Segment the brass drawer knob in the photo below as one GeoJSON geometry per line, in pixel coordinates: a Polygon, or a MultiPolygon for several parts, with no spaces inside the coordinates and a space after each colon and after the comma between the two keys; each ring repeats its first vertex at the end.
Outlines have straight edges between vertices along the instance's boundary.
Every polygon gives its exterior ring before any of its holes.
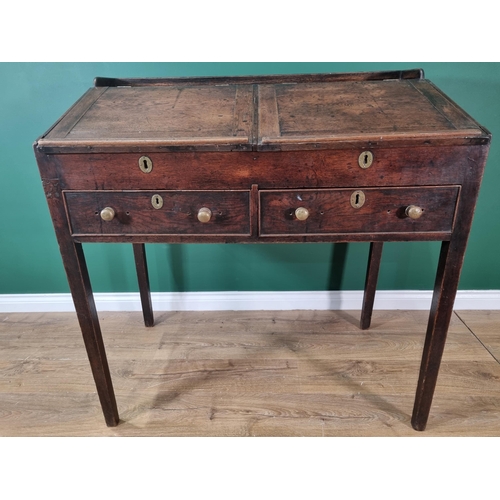
{"type": "Polygon", "coordinates": [[[423,209],[420,207],[413,205],[409,205],[405,210],[405,214],[410,218],[414,220],[420,218],[423,213],[423,209]]]}
{"type": "Polygon", "coordinates": [[[212,214],[211,210],[207,207],[203,207],[199,209],[197,216],[198,220],[203,223],[206,223],[210,221],[212,214]]]}
{"type": "Polygon", "coordinates": [[[100,213],[101,218],[105,221],[112,221],[115,216],[115,211],[113,208],[109,207],[105,207],[100,213]]]}
{"type": "Polygon", "coordinates": [[[310,215],[309,211],[305,208],[304,207],[300,207],[295,210],[295,215],[297,219],[302,221],[306,220],[309,216],[310,215]]]}

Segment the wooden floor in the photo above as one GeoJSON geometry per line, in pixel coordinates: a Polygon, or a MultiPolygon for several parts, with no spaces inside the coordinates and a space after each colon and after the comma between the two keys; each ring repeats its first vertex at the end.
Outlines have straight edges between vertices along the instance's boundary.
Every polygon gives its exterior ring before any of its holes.
{"type": "Polygon", "coordinates": [[[453,316],[427,430],[421,434],[411,429],[410,420],[427,318],[425,311],[375,311],[371,329],[364,332],[358,329],[359,312],[331,311],[288,311],[284,312],[157,312],[155,328],[144,328],[141,313],[101,313],[100,318],[122,423],[113,429],[105,426],[76,318],[73,313],[20,314],[0,314],[0,435],[5,436],[500,436],[500,311],[456,312],[453,316]]]}

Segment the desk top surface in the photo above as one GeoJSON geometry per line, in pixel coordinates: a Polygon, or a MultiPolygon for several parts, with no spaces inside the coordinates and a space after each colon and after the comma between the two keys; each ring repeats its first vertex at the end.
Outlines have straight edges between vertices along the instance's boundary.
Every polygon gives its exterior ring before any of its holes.
{"type": "Polygon", "coordinates": [[[368,145],[397,146],[409,142],[417,145],[483,143],[490,141],[489,133],[430,82],[417,72],[339,74],[335,75],[292,75],[269,77],[247,77],[191,79],[152,79],[134,80],[96,79],[96,87],[89,89],[82,97],[37,143],[49,152],[101,151],[125,151],[131,148],[148,148],[152,150],[206,150],[229,151],[322,149],[368,145]]]}

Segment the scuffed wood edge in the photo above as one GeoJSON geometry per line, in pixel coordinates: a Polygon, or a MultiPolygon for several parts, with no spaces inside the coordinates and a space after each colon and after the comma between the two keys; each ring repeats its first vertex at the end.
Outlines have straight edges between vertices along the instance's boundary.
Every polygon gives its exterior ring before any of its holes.
{"type": "Polygon", "coordinates": [[[419,68],[406,70],[371,72],[333,73],[307,74],[243,76],[203,77],[146,78],[120,78],[98,77],[94,78],[94,87],[143,86],[170,86],[191,84],[195,85],[234,84],[266,84],[289,83],[326,82],[349,81],[420,79],[424,78],[424,70],[419,68]]]}
{"type": "Polygon", "coordinates": [[[106,92],[107,88],[99,88],[101,89],[90,88],[70,109],[55,122],[50,129],[37,140],[38,144],[43,144],[46,140],[45,138],[50,135],[54,139],[63,139],[71,130],[98,99],[102,94],[106,92]]]}

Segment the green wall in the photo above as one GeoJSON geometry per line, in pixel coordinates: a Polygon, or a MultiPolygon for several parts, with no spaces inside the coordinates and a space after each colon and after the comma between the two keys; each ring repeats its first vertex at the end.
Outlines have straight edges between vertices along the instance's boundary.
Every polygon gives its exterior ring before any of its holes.
{"type": "MultiPolygon", "coordinates": [[[[66,280],[32,149],[32,143],[92,85],[94,76],[127,77],[238,75],[386,70],[422,67],[429,78],[492,133],[493,139],[460,284],[460,289],[500,289],[500,267],[498,260],[500,241],[497,200],[500,179],[500,63],[0,63],[0,293],[59,293],[68,291],[66,280]]],[[[368,243],[350,244],[228,245],[147,245],[152,291],[272,290],[318,290],[333,289],[354,290],[363,288],[368,243]]],[[[440,243],[427,243],[390,243],[385,245],[378,289],[432,289],[440,243]]],[[[87,244],[85,249],[95,292],[120,292],[137,290],[131,245],[119,244],[87,244]]]]}

